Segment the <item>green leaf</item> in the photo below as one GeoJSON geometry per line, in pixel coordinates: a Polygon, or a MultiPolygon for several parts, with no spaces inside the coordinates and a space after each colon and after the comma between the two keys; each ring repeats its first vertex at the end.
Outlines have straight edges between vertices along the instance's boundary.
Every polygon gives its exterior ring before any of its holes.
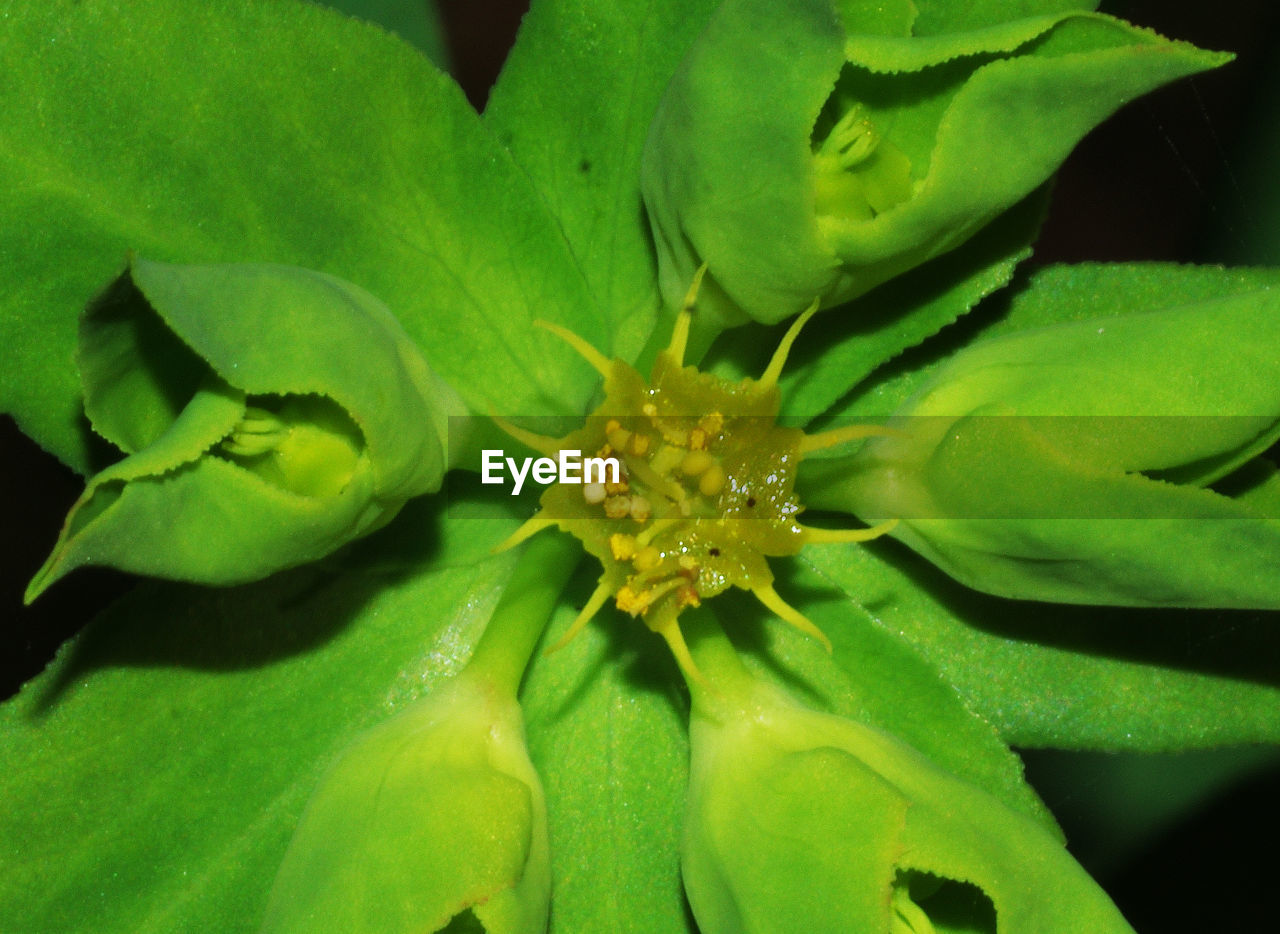
{"type": "MultiPolygon", "coordinates": [[[[39,929],[75,929],[80,908],[89,898],[102,907],[98,930],[205,929],[254,931],[295,822],[321,775],[352,740],[460,668],[509,571],[507,558],[460,565],[502,537],[511,522],[439,519],[440,502],[418,500],[384,532],[329,569],[301,569],[246,588],[198,593],[176,586],[146,586],[98,621],[0,714],[0,754],[23,765],[0,780],[8,808],[2,835],[28,842],[0,886],[0,910],[39,929]],[[103,896],[99,867],[107,860],[119,875],[103,896]],[[29,877],[42,860],[57,863],[62,872],[29,877]],[[357,568],[335,581],[333,568],[357,568]],[[415,569],[381,560],[395,555],[415,569]],[[420,570],[428,559],[441,569],[420,570]]],[[[530,748],[547,793],[556,892],[553,930],[575,931],[591,924],[668,933],[685,924],[675,858],[688,752],[683,726],[686,705],[662,641],[634,620],[609,612],[564,650],[536,661],[525,682],[524,701],[530,748]]],[[[807,698],[896,730],[928,754],[1023,812],[1044,819],[1043,810],[1020,778],[1017,761],[910,650],[871,627],[852,627],[840,603],[815,615],[832,633],[839,654],[857,658],[857,676],[846,675],[815,643],[768,621],[770,649],[753,663],[804,680],[807,698]]],[[[569,602],[552,622],[546,639],[557,638],[576,612],[569,602]]],[[[745,618],[736,629],[748,637],[760,625],[745,618]]],[[[830,595],[826,581],[798,584],[830,595]]]]}
{"type": "Polygon", "coordinates": [[[1280,435],[1279,373],[1270,350],[1280,332],[1280,309],[1272,292],[1264,290],[1208,301],[1030,330],[972,344],[952,357],[894,416],[904,435],[870,441],[851,460],[831,459],[809,470],[807,503],[852,511],[867,521],[902,518],[895,535],[958,579],[978,589],[1008,597],[1110,605],[1274,608],[1280,605],[1271,568],[1280,556],[1280,524],[1242,502],[1199,488],[1256,455],[1280,435]],[[1184,573],[1187,562],[1202,570],[1192,577],[1184,573]]]}
{"type": "MultiPolygon", "coordinates": [[[[806,423],[820,416],[866,377],[898,354],[930,337],[1009,282],[1018,263],[1027,258],[1044,212],[1046,192],[1038,192],[1000,217],[961,247],[881,286],[850,304],[844,313],[820,316],[807,325],[792,349],[779,382],[783,402],[782,415],[806,423]]],[[[762,339],[757,329],[743,328],[722,333],[702,367],[732,380],[763,373],[771,349],[778,341],[762,339]]]]}
{"type": "MultiPolygon", "coordinates": [[[[688,768],[688,743],[685,727],[688,702],[663,642],[639,622],[609,609],[564,648],[547,657],[536,656],[522,693],[532,757],[542,778],[548,804],[553,868],[552,932],[600,930],[671,934],[688,929],[677,860],[680,816],[688,768]]],[[[552,644],[570,624],[592,589],[591,573],[566,593],[566,601],[549,627],[543,644],[552,644]]]]}
{"type": "Polygon", "coordinates": [[[947,329],[911,353],[890,362],[854,388],[829,414],[840,419],[875,419],[890,416],[929,381],[956,351],[972,342],[1070,322],[1084,322],[1116,315],[1236,296],[1280,286],[1280,270],[1180,265],[1159,263],[1117,264],[1082,263],[1041,268],[1020,279],[1012,288],[984,303],[957,327],[947,329]]]}
{"type": "Polygon", "coordinates": [[[1117,910],[1044,825],[1009,807],[970,782],[963,781],[888,733],[798,704],[787,692],[743,673],[727,643],[691,629],[690,648],[710,683],[693,687],[690,787],[682,852],[689,899],[703,931],[780,930],[802,917],[806,930],[930,930],[928,898],[909,883],[914,872],[944,883],[974,885],[989,901],[985,918],[999,917],[1009,930],[1050,932],[1131,931],[1117,910]],[[908,924],[890,922],[894,911],[908,924]]]}
{"type": "Polygon", "coordinates": [[[876,6],[865,31],[867,6],[847,3],[834,11],[828,0],[776,3],[735,0],[722,5],[673,78],[656,117],[645,155],[643,186],[658,246],[661,284],[669,305],[678,302],[697,267],[709,265],[707,298],[699,306],[705,330],[754,320],[773,324],[818,301],[834,306],[957,246],[1046,181],[1082,136],[1125,102],[1170,80],[1222,64],[1227,58],[1168,41],[1108,17],[1085,13],[1046,15],[940,36],[887,35],[876,6]]]}
{"type": "MultiPolygon", "coordinates": [[[[899,545],[889,542],[863,546],[832,546],[809,549],[804,558],[847,599],[851,616],[878,630],[897,634],[930,662],[972,710],[996,728],[1005,741],[1020,746],[1083,749],[1163,751],[1244,743],[1280,743],[1280,665],[1272,649],[1277,621],[1274,614],[1086,608],[1010,601],[976,593],[950,580],[899,545]]],[[[861,675],[861,662],[853,652],[836,656],[854,678],[861,675]]]]}
{"type": "Polygon", "coordinates": [[[717,611],[726,631],[744,652],[744,661],[755,676],[778,683],[807,705],[889,731],[945,769],[999,799],[1008,807],[1055,829],[1054,821],[1022,777],[1022,764],[987,722],[967,708],[961,696],[911,644],[867,615],[858,599],[841,589],[839,579],[831,580],[813,555],[822,555],[828,546],[811,546],[796,560],[777,588],[790,599],[802,594],[806,614],[831,640],[834,652],[829,654],[815,640],[786,626],[754,602],[736,594],[725,597],[717,611]]]}
{"type": "Polygon", "coordinates": [[[381,26],[396,34],[423,52],[431,62],[443,70],[449,70],[449,56],[444,29],[435,0],[323,0],[324,5],[381,26]]]}
{"type": "MultiPolygon", "coordinates": [[[[1153,751],[1280,740],[1280,723],[1275,716],[1280,670],[1271,660],[1274,623],[1271,614],[1083,608],[1014,602],[986,596],[955,583],[893,542],[870,545],[811,549],[806,555],[869,616],[915,645],[981,716],[996,726],[1007,741],[1018,745],[1153,751]]],[[[956,350],[977,339],[1015,334],[1060,323],[1092,321],[1125,309],[1138,312],[1167,304],[1205,301],[1274,287],[1280,279],[1276,270],[1145,264],[1081,264],[1038,269],[1013,290],[983,305],[962,322],[875,372],[833,410],[843,420],[875,420],[891,414],[928,383],[956,350]]],[[[1250,465],[1223,490],[1263,515],[1280,515],[1280,490],[1269,467],[1250,465]]]]}
{"type": "Polygon", "coordinates": [[[977,0],[973,2],[957,3],[952,0],[912,0],[919,12],[913,26],[913,33],[920,36],[962,32],[1045,14],[1095,10],[1100,4],[1089,0],[977,0]]]}
{"type": "MultiPolygon", "coordinates": [[[[5,853],[0,912],[31,930],[79,930],[84,904],[94,904],[99,931],[258,930],[269,888],[305,802],[332,762],[351,742],[460,670],[510,571],[509,557],[456,566],[479,538],[485,550],[512,528],[510,522],[440,521],[440,505],[419,500],[386,530],[403,556],[417,549],[446,569],[406,571],[355,556],[350,563],[368,570],[333,580],[332,570],[303,569],[235,590],[197,592],[177,586],[147,586],[106,614],[66,649],[58,661],[0,712],[0,751],[15,764],[0,781],[8,807],[0,822],[0,837],[25,843],[5,853]],[[103,865],[114,874],[104,889],[103,865]]],[[[555,930],[610,929],[669,932],[684,925],[676,853],[687,753],[678,683],[661,642],[630,619],[615,618],[618,632],[595,628],[556,655],[537,662],[527,678],[525,707],[531,751],[547,793],[556,885],[555,930]]],[[[567,604],[551,626],[554,634],[575,614],[567,604]]],[[[381,551],[388,544],[374,539],[358,551],[381,551]]]]}
{"type": "Polygon", "coordinates": [[[143,0],[123,10],[103,0],[62,1],[7,9],[0,56],[12,65],[0,80],[0,209],[9,220],[0,238],[6,261],[0,328],[8,359],[0,380],[0,402],[39,443],[82,472],[89,462],[72,354],[77,316],[119,270],[129,249],[158,260],[202,263],[255,261],[294,265],[335,275],[369,290],[395,313],[435,369],[473,410],[486,413],[499,404],[516,415],[581,411],[594,376],[559,339],[530,327],[537,317],[557,321],[599,344],[604,332],[573,257],[528,180],[486,130],[454,84],[411,48],[382,30],[308,4],[250,2],[179,5],[143,0]]]}
{"type": "Polygon", "coordinates": [[[260,934],[345,931],[350,934],[448,930],[453,920],[470,914],[491,932],[535,932],[545,930],[551,888],[545,805],[540,783],[526,750],[520,706],[514,695],[469,667],[458,676],[438,684],[423,697],[359,737],[343,751],[310,798],[274,883],[260,934]]]}
{"type": "MultiPolygon", "coordinates": [[[[578,931],[587,927],[662,932],[684,929],[676,851],[689,752],[683,722],[688,706],[662,641],[636,621],[609,609],[562,651],[535,661],[523,691],[532,754],[544,781],[550,814],[555,890],[552,930],[578,931]]],[[[848,611],[854,605],[800,565],[786,583],[811,597],[807,605],[835,643],[837,663],[814,641],[782,625],[749,600],[726,595],[717,605],[754,673],[799,691],[804,702],[892,730],[936,761],[1056,833],[1055,824],[1022,778],[1020,761],[907,644],[848,611]]],[[[572,605],[562,608],[543,641],[556,641],[577,613],[572,605]]],[[[584,580],[573,603],[580,607],[591,588],[584,580]]]]}
{"type": "MultiPolygon", "coordinates": [[[[0,838],[21,844],[4,848],[0,914],[24,931],[83,931],[86,906],[93,906],[93,928],[106,933],[193,930],[252,932],[261,922],[267,894],[300,813],[324,771],[352,740],[460,669],[510,573],[512,558],[503,556],[472,565],[397,573],[353,573],[336,579],[330,571],[305,568],[237,589],[197,591],[181,585],[146,585],[106,612],[68,646],[49,669],[0,710],[0,753],[11,766],[0,779],[6,807],[0,819],[0,838]]],[[[440,522],[439,503],[432,512],[414,511],[414,528],[397,531],[445,559],[476,534],[473,522],[440,522]]]]}
{"type": "Polygon", "coordinates": [[[597,345],[623,359],[632,361],[652,330],[659,306],[653,250],[639,190],[639,168],[643,143],[659,99],[682,54],[701,29],[716,4],[713,0],[623,0],[534,0],[489,101],[484,118],[536,184],[564,232],[607,325],[603,332],[612,342],[597,345]]]}

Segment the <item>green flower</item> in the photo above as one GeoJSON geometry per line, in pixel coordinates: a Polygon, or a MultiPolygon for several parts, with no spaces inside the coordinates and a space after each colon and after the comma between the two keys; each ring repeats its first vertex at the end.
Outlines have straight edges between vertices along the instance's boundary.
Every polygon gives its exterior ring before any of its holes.
{"type": "Polygon", "coordinates": [[[644,155],[643,188],[660,260],[660,285],[673,308],[698,265],[709,264],[703,327],[726,327],[752,319],[772,324],[800,311],[819,295],[824,306],[839,304],[966,241],[982,227],[1046,182],[1080,138],[1124,103],[1173,79],[1221,65],[1228,57],[1172,42],[1109,17],[1080,11],[1042,15],[957,34],[913,35],[915,7],[907,0],[873,4],[824,0],[728,0],[719,9],[674,76],[652,125],[644,155]]]}
{"type": "Polygon", "coordinates": [[[492,680],[466,672],[360,737],[345,749],[312,795],[276,877],[261,934],[343,931],[347,934],[426,934],[446,928],[461,914],[479,922],[489,934],[545,931],[550,893],[550,871],[544,795],[526,750],[522,715],[515,696],[492,680]]]}
{"type": "Polygon", "coordinates": [[[445,469],[445,421],[452,394],[432,373],[392,314],[364,290],[327,275],[290,267],[261,265],[179,266],[134,260],[127,273],[88,309],[81,321],[78,354],[86,414],[95,431],[128,455],[91,478],[68,517],[53,553],[27,589],[28,602],[73,568],[89,564],[113,566],[131,572],[212,584],[239,583],[320,557],[388,522],[409,498],[438,489],[445,469]]]}
{"type": "Polygon", "coordinates": [[[693,651],[715,687],[701,688],[692,680],[691,770],[682,847],[683,877],[691,906],[703,934],[797,930],[838,934],[925,934],[954,928],[939,923],[945,918],[964,930],[999,930],[1031,934],[1130,932],[1125,920],[1046,826],[1013,810],[983,790],[947,772],[895,738],[869,726],[799,706],[779,689],[747,675],[723,636],[702,633],[693,651]]]}
{"type": "MultiPolygon", "coordinates": [[[[900,433],[871,440],[855,454],[809,465],[804,493],[809,504],[852,512],[867,521],[900,518],[893,534],[961,582],[998,595],[1058,602],[1199,607],[1280,608],[1280,507],[1274,466],[1258,456],[1280,438],[1280,368],[1274,349],[1280,341],[1280,299],[1269,289],[1111,317],[1094,310],[1088,319],[1040,326],[1034,311],[1067,285],[1054,274],[1022,296],[1018,313],[1030,319],[1023,328],[971,344],[935,368],[889,421],[900,433]]],[[[1121,296],[1131,273],[1104,280],[1121,296]]]]}

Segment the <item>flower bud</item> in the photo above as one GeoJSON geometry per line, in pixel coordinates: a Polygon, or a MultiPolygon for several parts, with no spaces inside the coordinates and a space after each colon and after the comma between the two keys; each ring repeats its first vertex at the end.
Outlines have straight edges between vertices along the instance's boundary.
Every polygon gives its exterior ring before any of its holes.
{"type": "Polygon", "coordinates": [[[179,266],[134,260],[128,272],[88,309],[81,322],[78,353],[86,413],[94,430],[128,455],[91,478],[66,522],[54,552],[28,588],[28,602],[68,571],[85,564],[106,565],[137,573],[211,584],[242,583],[322,556],[389,521],[408,498],[439,489],[444,470],[445,417],[451,393],[432,373],[390,311],[362,289],[324,274],[291,267],[261,265],[179,266]]]}
{"type": "Polygon", "coordinates": [[[353,741],[323,778],[308,803],[276,877],[261,934],[301,934],[339,931],[350,934],[428,934],[468,920],[492,934],[545,931],[550,893],[550,870],[544,798],[541,785],[527,754],[520,708],[513,696],[465,673],[353,741]]]}
{"type": "Polygon", "coordinates": [[[983,790],[947,772],[896,739],[869,726],[799,707],[775,687],[756,681],[735,695],[697,695],[691,725],[692,762],[682,849],[682,870],[692,910],[704,934],[750,931],[863,932],[867,934],[924,934],[937,930],[994,930],[997,916],[1000,930],[1054,934],[1130,932],[1117,910],[1045,826],[1013,810],[983,790]]]}
{"type": "Polygon", "coordinates": [[[658,251],[661,286],[668,305],[677,307],[684,288],[703,262],[710,268],[699,310],[703,325],[722,328],[747,321],[778,322],[804,309],[817,295],[825,307],[846,301],[958,245],[1046,181],[1081,137],[1124,103],[1171,80],[1219,65],[1228,58],[1169,41],[1106,16],[1076,11],[1042,15],[961,33],[913,36],[914,6],[907,0],[870,5],[824,0],[729,0],[722,4],[673,77],[651,126],[644,156],[642,185],[658,251]]]}
{"type": "Polygon", "coordinates": [[[804,496],[812,506],[850,511],[867,521],[898,517],[894,535],[966,585],[1002,596],[1073,603],[1201,607],[1280,608],[1280,528],[1273,467],[1256,457],[1280,437],[1280,298],[1268,290],[1158,310],[1035,328],[974,343],[945,362],[888,422],[899,433],[873,440],[851,457],[810,464],[804,496]],[[1228,479],[1244,480],[1245,496],[1227,496],[1228,479]]]}

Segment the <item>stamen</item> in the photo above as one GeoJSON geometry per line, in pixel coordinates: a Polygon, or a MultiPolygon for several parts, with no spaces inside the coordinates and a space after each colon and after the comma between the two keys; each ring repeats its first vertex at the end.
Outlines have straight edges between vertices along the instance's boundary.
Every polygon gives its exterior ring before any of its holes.
{"type": "Polygon", "coordinates": [[[669,480],[658,473],[647,463],[641,460],[628,461],[628,469],[642,482],[674,502],[679,503],[685,499],[686,495],[684,488],[677,481],[669,480]]]}
{"type": "Polygon", "coordinates": [[[620,591],[617,607],[633,616],[644,615],[659,600],[678,588],[688,583],[684,577],[676,577],[655,585],[643,591],[635,591],[634,587],[644,575],[637,575],[628,582],[632,595],[630,599],[624,600],[620,591]]]}
{"type": "Polygon", "coordinates": [[[860,440],[870,437],[906,437],[905,433],[898,429],[883,426],[869,425],[855,425],[803,436],[799,446],[799,453],[802,457],[810,453],[839,445],[851,441],[860,440]]]}
{"type": "Polygon", "coordinates": [[[833,652],[833,647],[828,637],[815,624],[793,607],[786,603],[774,589],[770,583],[751,588],[752,592],[763,605],[793,627],[819,640],[826,648],[829,653],[833,652]]]}
{"type": "Polygon", "coordinates": [[[758,381],[768,388],[775,386],[794,342],[801,330],[819,308],[819,299],[815,298],[813,302],[806,311],[799,315],[783,337],[768,366],[758,381]]]}
{"type": "Polygon", "coordinates": [[[236,430],[254,434],[260,434],[284,431],[288,428],[287,424],[271,412],[256,406],[246,406],[244,416],[236,430]]]}
{"type": "Polygon", "coordinates": [[[636,571],[642,573],[649,572],[658,567],[662,558],[662,554],[655,546],[647,545],[636,552],[631,561],[636,571]]]}
{"type": "Polygon", "coordinates": [[[870,541],[889,533],[897,526],[899,520],[895,518],[865,529],[827,529],[808,527],[803,527],[807,543],[817,544],[856,543],[870,541]]]}
{"type": "Polygon", "coordinates": [[[558,324],[539,319],[533,322],[535,326],[540,327],[559,337],[565,342],[605,378],[609,377],[611,373],[611,363],[604,355],[582,337],[558,324]]]}
{"type": "Polygon", "coordinates": [[[257,406],[246,406],[242,419],[221,443],[221,449],[234,456],[254,457],[276,449],[289,436],[291,429],[289,425],[270,412],[257,406]]]}
{"type": "Polygon", "coordinates": [[[576,637],[600,609],[611,594],[611,587],[606,581],[602,580],[593,592],[587,603],[561,638],[543,652],[544,656],[548,656],[564,647],[576,637]]]}
{"type": "Polygon", "coordinates": [[[561,440],[530,431],[515,425],[504,418],[491,414],[491,419],[501,430],[528,447],[553,459],[559,455],[561,440]]]}
{"type": "Polygon", "coordinates": [[[819,148],[818,156],[831,160],[842,169],[851,169],[867,159],[875,150],[879,142],[878,135],[870,121],[866,119],[862,106],[856,106],[847,111],[833,127],[819,148]]]}
{"type": "Polygon", "coordinates": [[[286,437],[285,433],[264,433],[260,434],[246,433],[237,430],[221,442],[221,449],[232,456],[255,457],[276,449],[286,437]]]}
{"type": "Polygon", "coordinates": [[[495,555],[506,551],[516,546],[546,528],[556,524],[555,519],[547,518],[540,513],[530,518],[525,522],[506,539],[491,549],[491,553],[495,555]]]}
{"type": "Polygon", "coordinates": [[[674,526],[684,521],[683,517],[673,517],[656,520],[652,525],[636,535],[636,545],[642,549],[648,545],[657,537],[674,526]]]}

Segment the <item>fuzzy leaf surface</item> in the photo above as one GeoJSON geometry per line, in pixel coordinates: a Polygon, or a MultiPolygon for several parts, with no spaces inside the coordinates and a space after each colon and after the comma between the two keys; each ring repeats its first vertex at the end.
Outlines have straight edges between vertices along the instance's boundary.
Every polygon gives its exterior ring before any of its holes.
{"type": "Polygon", "coordinates": [[[367,290],[393,310],[432,366],[473,410],[486,413],[500,401],[515,415],[579,411],[591,386],[590,372],[561,341],[530,326],[536,317],[558,322],[597,342],[603,335],[573,256],[530,183],[469,107],[458,88],[414,49],[381,29],[305,3],[231,2],[183,5],[141,0],[122,11],[111,2],[0,5],[0,57],[13,64],[0,79],[0,210],[9,219],[0,235],[4,282],[0,327],[8,358],[0,379],[0,403],[37,442],[83,473],[90,461],[72,356],[77,318],[87,303],[120,272],[131,249],[156,260],[193,263],[270,261],[336,275],[367,290]]]}

